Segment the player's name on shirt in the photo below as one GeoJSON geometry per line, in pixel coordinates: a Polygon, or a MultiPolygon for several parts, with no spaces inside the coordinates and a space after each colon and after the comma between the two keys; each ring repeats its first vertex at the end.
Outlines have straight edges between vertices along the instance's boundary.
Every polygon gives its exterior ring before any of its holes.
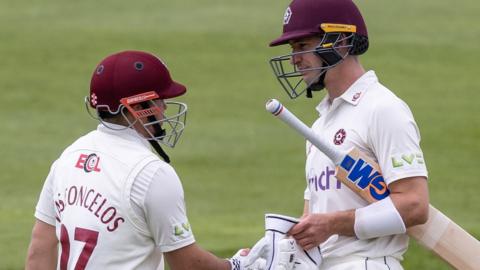
{"type": "Polygon", "coordinates": [[[119,213],[116,207],[111,205],[106,197],[92,188],[85,186],[77,186],[73,185],[66,188],[64,194],[58,193],[55,201],[56,211],[56,219],[60,224],[62,220],[62,213],[70,207],[79,207],[90,213],[98,219],[101,223],[106,225],[107,231],[112,232],[118,229],[121,224],[125,222],[125,220],[119,213]]]}

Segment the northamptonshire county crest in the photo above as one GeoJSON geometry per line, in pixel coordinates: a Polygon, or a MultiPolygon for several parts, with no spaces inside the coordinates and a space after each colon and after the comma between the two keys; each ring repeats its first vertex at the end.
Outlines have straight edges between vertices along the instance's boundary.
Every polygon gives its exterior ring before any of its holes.
{"type": "Polygon", "coordinates": [[[290,7],[288,7],[285,12],[284,14],[284,18],[283,23],[284,25],[288,24],[292,15],[292,11],[291,11],[290,7]]]}
{"type": "Polygon", "coordinates": [[[346,135],[346,131],[343,129],[339,129],[335,134],[334,139],[333,141],[335,145],[341,145],[345,141],[346,135]]]}

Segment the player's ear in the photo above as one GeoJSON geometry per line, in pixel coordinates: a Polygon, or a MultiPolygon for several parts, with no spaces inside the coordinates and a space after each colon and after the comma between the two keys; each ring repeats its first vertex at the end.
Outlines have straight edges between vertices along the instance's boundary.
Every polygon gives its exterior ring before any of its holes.
{"type": "Polygon", "coordinates": [[[339,37],[340,43],[339,45],[343,48],[341,49],[349,50],[349,48],[347,48],[351,42],[351,39],[354,37],[349,33],[341,33],[341,36],[339,37]]]}

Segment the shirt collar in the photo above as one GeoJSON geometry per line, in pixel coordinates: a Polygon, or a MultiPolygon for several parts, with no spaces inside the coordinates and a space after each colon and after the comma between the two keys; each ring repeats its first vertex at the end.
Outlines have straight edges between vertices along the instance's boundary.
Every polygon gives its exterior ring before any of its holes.
{"type": "Polygon", "coordinates": [[[374,71],[368,71],[355,81],[340,97],[340,98],[349,103],[355,106],[359,103],[361,99],[364,95],[371,85],[378,82],[378,79],[374,71]]]}
{"type": "Polygon", "coordinates": [[[97,131],[115,136],[116,136],[125,140],[140,144],[146,147],[149,147],[149,143],[147,139],[144,138],[139,134],[132,128],[125,127],[125,126],[108,123],[108,127],[103,124],[99,124],[97,127],[97,131]]]}
{"type": "MultiPolygon", "coordinates": [[[[352,105],[355,106],[359,103],[361,99],[372,84],[377,83],[378,79],[374,71],[368,71],[355,81],[339,98],[352,105]]],[[[322,99],[322,100],[316,108],[320,115],[324,113],[329,108],[330,104],[328,94],[322,99]]]]}

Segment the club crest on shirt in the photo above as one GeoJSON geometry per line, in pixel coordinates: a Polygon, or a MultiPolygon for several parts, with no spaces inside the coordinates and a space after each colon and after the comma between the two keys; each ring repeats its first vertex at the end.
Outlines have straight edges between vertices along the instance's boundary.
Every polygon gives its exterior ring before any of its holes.
{"type": "Polygon", "coordinates": [[[333,141],[335,145],[341,145],[345,141],[346,135],[346,131],[343,129],[339,129],[335,134],[333,141]]]}

